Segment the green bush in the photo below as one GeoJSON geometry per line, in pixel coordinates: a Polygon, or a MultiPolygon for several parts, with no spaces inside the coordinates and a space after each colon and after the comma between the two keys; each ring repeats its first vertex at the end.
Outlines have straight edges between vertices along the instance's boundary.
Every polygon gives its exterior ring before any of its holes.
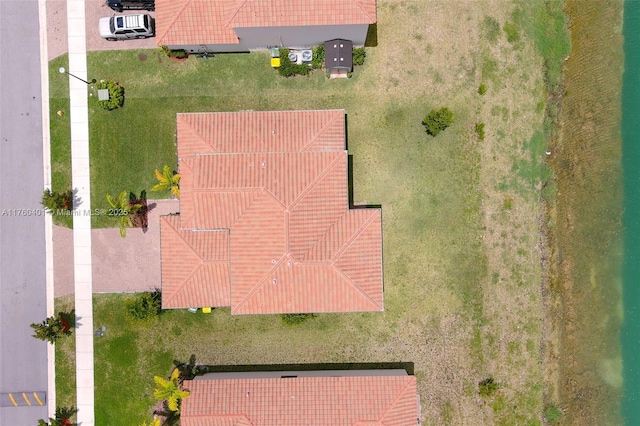
{"type": "Polygon", "coordinates": [[[545,407],[544,411],[544,415],[546,419],[550,422],[555,423],[561,420],[563,416],[563,414],[561,410],[557,407],[553,405],[549,405],[545,407]]]}
{"type": "Polygon", "coordinates": [[[161,46],[160,48],[164,54],[168,57],[178,58],[179,59],[186,58],[190,55],[186,51],[182,49],[176,50],[172,50],[170,49],[166,46],[161,46]]]}
{"type": "Polygon", "coordinates": [[[322,44],[313,49],[312,63],[311,61],[312,68],[317,69],[319,69],[323,67],[325,58],[325,52],[324,45],[322,44]]]}
{"type": "Polygon", "coordinates": [[[485,133],[484,130],[485,124],[483,123],[477,123],[475,126],[475,130],[479,140],[483,141],[485,137],[485,133]]]}
{"type": "Polygon", "coordinates": [[[311,318],[315,317],[315,315],[313,314],[305,313],[307,314],[284,314],[280,315],[282,322],[286,325],[296,325],[304,322],[311,318]]]}
{"type": "Polygon", "coordinates": [[[483,83],[479,86],[478,90],[478,94],[480,95],[484,95],[487,91],[487,88],[485,84],[483,83]]]}
{"type": "Polygon", "coordinates": [[[96,84],[96,89],[108,89],[109,93],[109,99],[104,101],[98,101],[98,105],[102,108],[107,110],[111,110],[119,108],[123,106],[124,102],[124,88],[120,85],[114,81],[110,80],[102,80],[96,84]]]}
{"type": "Polygon", "coordinates": [[[491,376],[483,380],[478,383],[479,387],[479,392],[480,396],[484,397],[488,397],[492,395],[498,389],[498,385],[491,376]]]}
{"type": "Polygon", "coordinates": [[[309,66],[306,64],[297,64],[290,61],[288,57],[289,49],[285,48],[280,48],[280,63],[279,72],[281,76],[289,77],[295,75],[309,75],[309,66]]]}
{"type": "Polygon", "coordinates": [[[361,48],[354,48],[353,51],[353,64],[356,65],[363,65],[366,57],[366,52],[364,47],[359,47],[361,48]]]}
{"type": "Polygon", "coordinates": [[[422,122],[426,129],[426,132],[432,136],[437,136],[440,132],[444,130],[450,126],[455,122],[454,116],[451,110],[446,107],[443,107],[438,110],[432,109],[422,122]]]}
{"type": "Polygon", "coordinates": [[[155,292],[144,292],[139,294],[133,298],[125,300],[125,307],[127,315],[132,318],[138,320],[145,320],[157,316],[161,311],[161,293],[157,291],[155,292]]]}
{"type": "Polygon", "coordinates": [[[54,216],[61,212],[67,212],[73,210],[73,194],[72,190],[60,193],[53,191],[50,189],[46,189],[43,193],[43,195],[41,199],[41,203],[47,212],[54,216]]]}

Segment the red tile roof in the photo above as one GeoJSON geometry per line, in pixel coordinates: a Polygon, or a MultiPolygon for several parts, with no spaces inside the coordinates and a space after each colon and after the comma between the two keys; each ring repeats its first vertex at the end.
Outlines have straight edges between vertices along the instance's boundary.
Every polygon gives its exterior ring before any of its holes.
{"type": "Polygon", "coordinates": [[[376,0],[203,0],[156,0],[156,22],[158,45],[228,44],[239,44],[234,28],[289,26],[305,26],[371,24],[376,22],[376,0]]]}
{"type": "Polygon", "coordinates": [[[192,393],[183,400],[181,408],[181,425],[186,426],[205,426],[240,425],[263,426],[300,426],[304,425],[325,426],[406,426],[415,425],[418,417],[416,380],[414,376],[353,376],[349,377],[312,377],[199,380],[185,381],[184,387],[192,393]]]}
{"type": "Polygon", "coordinates": [[[381,209],[349,209],[343,110],[328,111],[304,111],[178,114],[178,150],[180,158],[181,185],[180,216],[163,222],[162,243],[163,280],[163,308],[231,306],[232,314],[383,311],[381,209]],[[212,261],[200,251],[190,250],[187,241],[200,241],[186,234],[202,239],[215,238],[219,241],[210,245],[220,247],[228,241],[228,252],[212,261]],[[215,304],[213,296],[197,298],[208,291],[215,291],[215,304]],[[229,262],[228,276],[224,275],[223,262],[229,262]],[[206,231],[224,228],[228,233],[206,231]],[[174,263],[184,257],[185,265],[174,263]]]}

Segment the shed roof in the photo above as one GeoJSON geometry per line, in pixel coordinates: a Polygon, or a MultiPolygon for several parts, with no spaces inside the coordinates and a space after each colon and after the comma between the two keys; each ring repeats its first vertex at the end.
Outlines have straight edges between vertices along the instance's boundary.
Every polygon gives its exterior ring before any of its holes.
{"type": "Polygon", "coordinates": [[[349,209],[343,109],[328,111],[304,111],[178,114],[178,145],[181,180],[180,216],[164,219],[162,227],[163,308],[211,306],[231,306],[232,314],[367,311],[383,311],[382,282],[382,242],[380,209],[349,209]],[[228,242],[226,257],[216,252],[228,242]],[[183,257],[187,265],[176,265],[183,257]],[[212,251],[216,253],[215,260],[208,257],[212,251]]]}
{"type": "Polygon", "coordinates": [[[372,24],[376,22],[376,0],[214,0],[156,0],[156,32],[159,45],[228,44],[239,44],[234,28],[260,27],[372,24]]]}
{"type": "Polygon", "coordinates": [[[342,68],[351,70],[353,67],[353,44],[350,40],[337,39],[324,42],[325,54],[325,69],[331,69],[342,68]]]}
{"type": "Polygon", "coordinates": [[[181,408],[181,425],[186,426],[240,425],[263,426],[297,426],[304,425],[327,426],[409,426],[417,423],[418,409],[416,380],[414,376],[362,376],[356,377],[313,377],[204,380],[185,381],[184,386],[192,394],[183,400],[181,408]]]}

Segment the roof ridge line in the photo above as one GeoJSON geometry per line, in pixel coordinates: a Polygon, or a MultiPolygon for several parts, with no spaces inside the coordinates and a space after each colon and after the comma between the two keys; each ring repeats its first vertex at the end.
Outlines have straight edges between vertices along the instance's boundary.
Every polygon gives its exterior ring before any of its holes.
{"type": "MultiPolygon", "coordinates": [[[[348,249],[359,236],[364,232],[364,228],[368,227],[374,219],[376,217],[372,215],[371,217],[366,220],[352,236],[348,241],[344,243],[342,247],[338,250],[331,260],[334,262],[340,258],[348,249]]],[[[350,212],[356,210],[350,209],[341,217],[343,217],[350,212]]]]}
{"type": "MultiPolygon", "coordinates": [[[[185,123],[189,125],[189,127],[198,138],[206,145],[210,146],[211,148],[214,152],[212,153],[207,153],[210,154],[215,154],[220,153],[219,151],[215,149],[213,145],[206,140],[200,132],[196,131],[196,130],[190,122],[189,122],[184,118],[180,118],[180,114],[178,114],[178,118],[179,118],[185,123]]],[[[202,113],[198,113],[196,114],[191,114],[194,115],[202,115],[202,113]]],[[[199,153],[196,153],[192,156],[196,156],[200,154],[199,153]]]]}
{"type": "MultiPolygon", "coordinates": [[[[312,250],[318,246],[327,236],[333,227],[340,221],[349,213],[350,209],[347,209],[343,214],[336,219],[314,243],[304,254],[302,258],[304,262],[312,262],[308,260],[307,261],[306,256],[310,254],[312,250]]],[[[333,259],[330,259],[327,261],[333,263],[333,259]]],[[[328,262],[324,260],[322,261],[314,261],[317,262],[328,262]]]]}
{"type": "MultiPolygon", "coordinates": [[[[382,420],[387,413],[394,407],[400,398],[407,390],[412,384],[411,383],[407,383],[398,393],[390,405],[382,412],[381,417],[377,420],[384,425],[384,421],[382,420]]],[[[412,376],[408,375],[406,376],[410,377],[412,376]]]]}
{"type": "MultiPolygon", "coordinates": [[[[371,298],[363,289],[348,276],[339,268],[335,264],[331,264],[333,270],[337,272],[341,276],[358,292],[371,303],[371,305],[375,306],[380,309],[383,308],[371,298]]],[[[349,312],[355,312],[354,310],[349,312]]]]}
{"type": "Polygon", "coordinates": [[[194,270],[190,275],[183,280],[183,282],[176,290],[173,297],[170,297],[168,301],[172,301],[177,295],[187,284],[188,280],[194,276],[196,272],[198,272],[201,268],[203,259],[191,246],[184,238],[181,234],[183,228],[177,229],[171,226],[178,235],[179,239],[187,246],[189,250],[195,254],[200,260],[201,263],[194,270]]]}
{"type": "MultiPolygon", "coordinates": [[[[308,143],[303,146],[301,151],[303,152],[307,151],[307,148],[315,142],[324,132],[327,128],[337,120],[340,114],[336,114],[335,117],[331,118],[318,132],[308,143]]],[[[343,110],[341,116],[342,114],[343,120],[344,118],[344,112],[343,110]]]]}
{"type": "Polygon", "coordinates": [[[368,13],[363,7],[360,2],[362,0],[352,0],[357,6],[360,10],[361,9],[364,14],[364,15],[368,17],[371,22],[372,20],[374,24],[377,20],[372,19],[370,15],[368,13]]]}
{"type": "MultiPolygon", "coordinates": [[[[284,262],[287,255],[283,254],[277,262],[270,268],[268,272],[266,272],[264,276],[251,290],[235,307],[236,309],[247,303],[247,302],[259,289],[263,287],[266,282],[266,278],[269,274],[278,269],[280,265],[284,262]]],[[[232,310],[235,306],[231,306],[232,310]]]]}
{"type": "Polygon", "coordinates": [[[225,24],[225,27],[228,28],[232,20],[236,17],[239,12],[240,9],[246,4],[248,0],[241,0],[241,1],[236,9],[229,19],[225,24]]]}
{"type": "Polygon", "coordinates": [[[186,0],[183,7],[181,9],[177,14],[176,12],[174,19],[166,26],[166,30],[165,33],[156,38],[161,41],[164,38],[168,32],[173,26],[175,23],[185,10],[194,0],[186,0]]]}
{"type": "MultiPolygon", "coordinates": [[[[338,154],[335,159],[331,161],[327,167],[297,196],[291,203],[287,208],[289,211],[293,210],[298,203],[314,188],[320,180],[326,176],[329,172],[343,157],[338,154]]],[[[341,151],[335,151],[323,152],[326,153],[343,153],[347,151],[345,150],[341,151]]]]}

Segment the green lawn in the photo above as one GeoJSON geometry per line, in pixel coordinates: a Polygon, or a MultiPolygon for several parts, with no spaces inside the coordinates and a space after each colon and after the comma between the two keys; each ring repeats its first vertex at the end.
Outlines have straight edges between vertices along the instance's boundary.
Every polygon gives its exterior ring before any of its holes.
{"type": "MultiPolygon", "coordinates": [[[[152,323],[136,323],[125,319],[123,294],[94,296],[94,326],[106,325],[108,334],[95,340],[96,424],[140,423],[152,406],[153,375],[167,375],[173,358],[186,360],[195,353],[199,362],[213,365],[378,362],[414,362],[424,419],[437,424],[538,424],[542,411],[540,332],[541,315],[539,258],[529,255],[538,237],[537,193],[535,188],[540,137],[534,135],[543,130],[544,95],[541,58],[534,38],[522,30],[517,47],[507,42],[501,26],[513,17],[511,3],[497,10],[489,2],[434,2],[435,8],[416,2],[378,1],[378,47],[367,49],[367,62],[348,79],[328,80],[318,70],[309,77],[283,78],[270,68],[267,53],[217,55],[208,61],[192,58],[183,63],[173,62],[153,50],[89,53],[89,78],[114,79],[125,87],[125,104],[123,110],[107,112],[95,108],[94,97],[90,98],[92,208],[105,206],[104,194],[149,189],[154,183],[153,169],[175,164],[175,116],[176,112],[345,108],[347,114],[348,149],[353,158],[353,191],[355,204],[382,204],[385,309],[383,313],[323,314],[296,326],[284,326],[278,316],[229,316],[229,309],[217,309],[209,315],[168,310],[152,323]],[[448,106],[456,115],[456,123],[434,139],[426,134],[420,122],[431,109],[448,106]],[[477,383],[491,374],[501,386],[496,401],[478,400],[477,383]],[[483,33],[489,14],[499,25],[486,43],[483,33]],[[487,137],[481,142],[475,137],[475,124],[485,122],[487,137]],[[441,33],[429,30],[437,26],[451,42],[451,49],[439,49],[441,33]],[[487,95],[477,94],[481,82],[487,82],[487,95]]],[[[68,116],[52,116],[54,188],[68,186],[68,116]]],[[[72,351],[70,338],[58,344],[58,366],[59,400],[73,403],[72,351]]],[[[68,105],[66,79],[55,71],[67,61],[63,56],[51,62],[51,103],[60,109],[68,105]]],[[[540,12],[541,3],[520,2],[526,16],[540,12]]],[[[94,226],[112,226],[105,218],[94,218],[94,226]]],[[[117,279],[126,279],[126,271],[118,271],[117,279]]],[[[73,301],[57,300],[59,307],[73,301]]]]}

